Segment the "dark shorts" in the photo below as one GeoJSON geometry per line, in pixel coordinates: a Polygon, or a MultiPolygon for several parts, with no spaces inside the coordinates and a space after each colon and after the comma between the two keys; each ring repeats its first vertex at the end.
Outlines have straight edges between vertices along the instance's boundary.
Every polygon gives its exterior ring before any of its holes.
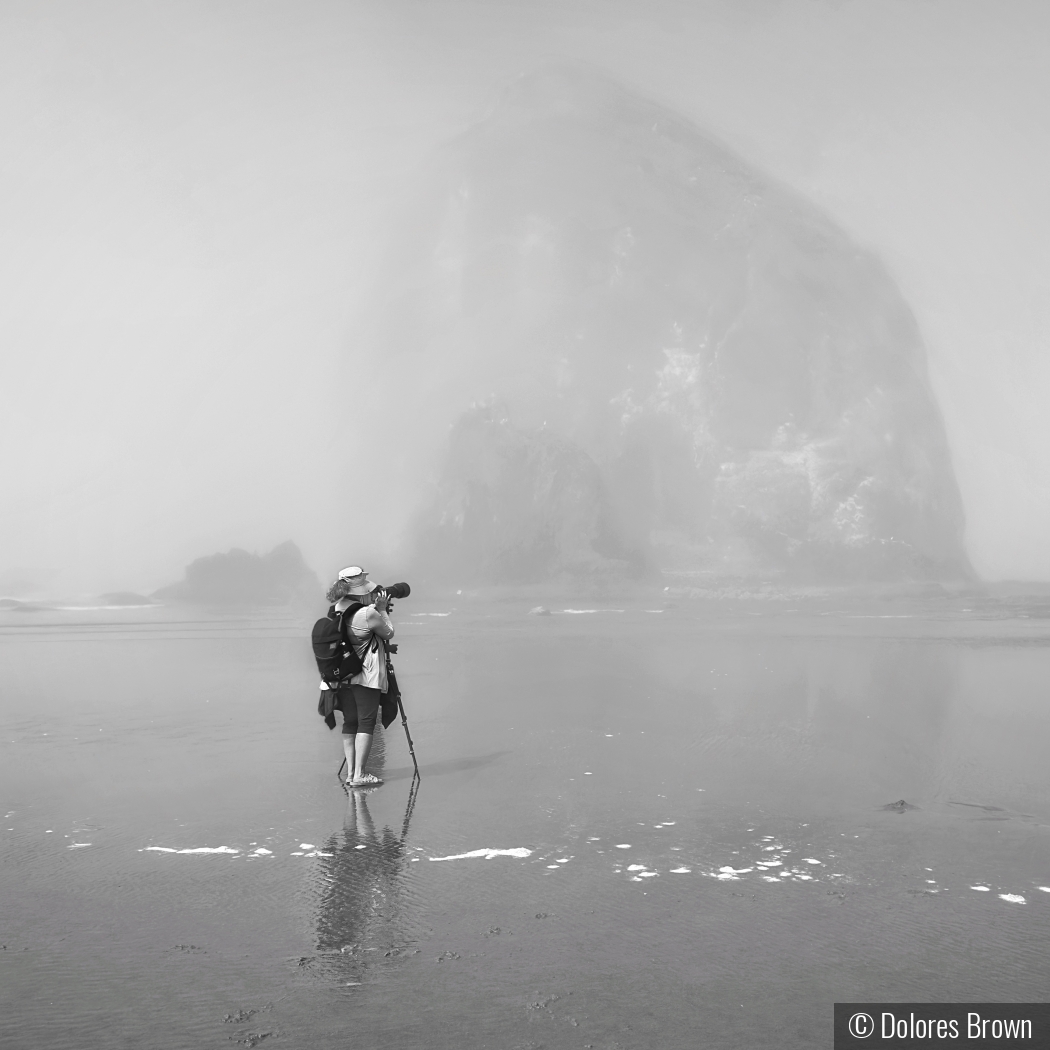
{"type": "Polygon", "coordinates": [[[343,722],[342,733],[350,735],[361,733],[372,735],[374,731],[382,695],[380,690],[359,685],[351,685],[340,688],[336,700],[336,706],[343,712],[343,722]]]}

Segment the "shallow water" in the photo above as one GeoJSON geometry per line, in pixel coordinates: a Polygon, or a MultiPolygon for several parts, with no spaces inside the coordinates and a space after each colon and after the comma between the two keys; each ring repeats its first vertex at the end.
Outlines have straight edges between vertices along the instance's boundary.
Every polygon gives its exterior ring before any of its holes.
{"type": "Polygon", "coordinates": [[[423,776],[417,791],[401,725],[377,735],[374,764],[388,783],[347,797],[336,778],[341,746],[317,716],[307,614],[222,615],[163,609],[0,613],[0,1000],[6,1045],[57,1048],[273,1046],[643,1048],[829,1045],[835,1000],[1044,1000],[1050,974],[1045,948],[1050,919],[1050,729],[1050,621],[1037,601],[947,598],[895,603],[825,599],[791,602],[552,601],[553,616],[528,616],[536,600],[506,595],[413,598],[400,605],[398,671],[423,776]]]}

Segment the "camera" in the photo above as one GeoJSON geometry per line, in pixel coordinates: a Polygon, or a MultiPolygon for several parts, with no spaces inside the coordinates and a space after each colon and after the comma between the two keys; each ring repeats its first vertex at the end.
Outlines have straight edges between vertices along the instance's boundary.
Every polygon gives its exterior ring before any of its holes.
{"type": "MultiPolygon", "coordinates": [[[[393,599],[399,599],[409,596],[411,592],[410,586],[404,582],[399,582],[388,586],[381,586],[376,589],[386,594],[386,599],[383,604],[386,611],[390,612],[390,601],[393,599]]],[[[391,645],[387,648],[389,652],[396,653],[397,649],[396,645],[391,645]]]]}
{"type": "MultiPolygon", "coordinates": [[[[401,599],[409,596],[411,592],[410,586],[405,582],[400,582],[387,586],[382,586],[380,589],[386,593],[388,599],[401,599]]],[[[397,654],[397,643],[387,643],[387,650],[388,654],[397,654]]],[[[387,607],[389,610],[389,603],[387,607]]]]}

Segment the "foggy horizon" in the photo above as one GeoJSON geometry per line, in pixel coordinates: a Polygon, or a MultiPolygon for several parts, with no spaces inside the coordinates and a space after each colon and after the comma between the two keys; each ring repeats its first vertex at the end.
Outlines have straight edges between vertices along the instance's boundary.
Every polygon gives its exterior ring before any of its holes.
{"type": "Polygon", "coordinates": [[[1039,540],[1050,521],[1050,485],[1041,452],[1050,436],[1043,412],[1050,207],[1036,177],[1049,131],[1041,111],[1050,77],[1035,45],[1050,19],[1039,5],[751,3],[649,4],[612,3],[597,24],[592,5],[363,4],[248,7],[100,5],[91,9],[5,6],[2,124],[9,149],[2,206],[7,244],[2,312],[7,336],[2,379],[6,513],[0,526],[0,596],[29,588],[52,595],[123,590],[149,592],[179,579],[192,560],[236,547],[262,554],[291,539],[323,581],[354,559],[396,573],[423,490],[439,475],[441,444],[460,411],[488,394],[466,369],[446,386],[463,401],[427,407],[428,430],[418,428],[418,393],[378,355],[383,287],[404,226],[441,149],[486,118],[511,83],[553,62],[594,70],[675,113],[771,179],[803,197],[884,264],[917,320],[964,510],[966,552],[981,579],[1050,580],[1050,555],[1039,540]],[[385,464],[368,510],[361,513],[345,483],[347,430],[364,458],[385,464]]]}

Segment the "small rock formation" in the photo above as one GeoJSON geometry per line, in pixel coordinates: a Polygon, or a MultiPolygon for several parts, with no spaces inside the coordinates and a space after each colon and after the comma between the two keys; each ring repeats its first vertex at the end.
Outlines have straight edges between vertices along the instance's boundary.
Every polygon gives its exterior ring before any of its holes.
{"type": "Polygon", "coordinates": [[[153,597],[169,601],[179,601],[209,604],[285,604],[301,600],[315,601],[322,587],[315,573],[306,565],[298,548],[293,542],[287,541],[263,556],[236,549],[199,558],[187,567],[184,580],[156,591],[153,597]]]}
{"type": "Polygon", "coordinates": [[[18,612],[27,612],[48,611],[51,607],[42,603],[23,601],[16,599],[4,598],[0,600],[0,610],[8,610],[18,612]]]}

